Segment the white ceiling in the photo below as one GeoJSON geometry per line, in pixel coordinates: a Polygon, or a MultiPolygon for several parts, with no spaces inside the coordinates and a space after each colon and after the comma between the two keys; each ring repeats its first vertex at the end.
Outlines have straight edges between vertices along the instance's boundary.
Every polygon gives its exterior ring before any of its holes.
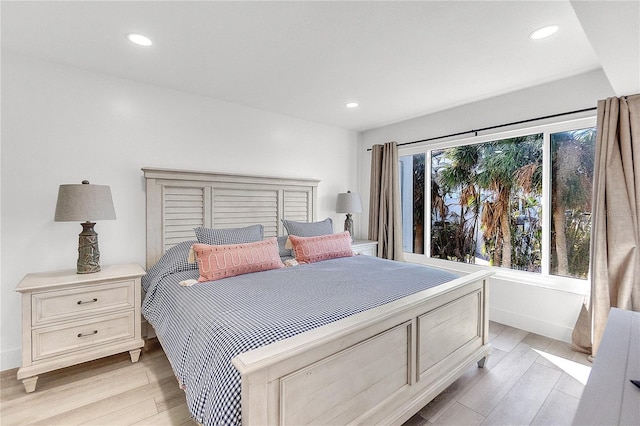
{"type": "Polygon", "coordinates": [[[616,91],[640,91],[639,2],[518,1],[330,2],[219,2],[215,1],[69,2],[2,2],[2,49],[86,69],[354,130],[367,129],[597,69],[602,68],[616,91]],[[560,31],[549,39],[534,41],[527,37],[532,30],[550,23],[560,24],[560,31]],[[146,49],[133,45],[124,38],[128,32],[139,32],[151,38],[154,44],[146,49]],[[604,24],[623,21],[627,28],[615,30],[616,49],[610,48],[614,37],[604,24]],[[361,107],[350,111],[343,106],[354,99],[361,107]]]}

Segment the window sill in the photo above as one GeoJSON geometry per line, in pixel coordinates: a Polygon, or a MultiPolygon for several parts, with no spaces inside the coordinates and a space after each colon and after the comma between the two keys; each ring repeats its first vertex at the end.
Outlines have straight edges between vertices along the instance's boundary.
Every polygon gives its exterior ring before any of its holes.
{"type": "Polygon", "coordinates": [[[559,291],[582,295],[589,295],[591,286],[589,281],[571,278],[545,275],[521,271],[509,270],[497,267],[492,267],[468,264],[430,258],[424,255],[404,252],[404,257],[406,262],[421,264],[460,273],[470,273],[482,270],[490,270],[494,272],[493,278],[495,279],[514,282],[559,291]]]}

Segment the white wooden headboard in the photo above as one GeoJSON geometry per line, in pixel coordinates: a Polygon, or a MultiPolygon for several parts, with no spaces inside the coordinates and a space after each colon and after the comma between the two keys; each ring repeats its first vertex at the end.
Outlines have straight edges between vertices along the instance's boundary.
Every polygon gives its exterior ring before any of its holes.
{"type": "Polygon", "coordinates": [[[281,219],[304,221],[316,221],[317,188],[319,181],[311,179],[285,178],[153,168],[143,168],[146,185],[146,268],[154,265],[167,249],[180,242],[195,239],[193,228],[197,227],[220,228],[232,228],[258,224],[263,224],[265,237],[285,235],[281,219]]]}

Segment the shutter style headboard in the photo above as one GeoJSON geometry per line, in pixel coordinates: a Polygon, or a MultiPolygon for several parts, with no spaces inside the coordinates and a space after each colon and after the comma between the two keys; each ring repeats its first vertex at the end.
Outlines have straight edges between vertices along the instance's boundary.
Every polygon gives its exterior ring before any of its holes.
{"type": "Polygon", "coordinates": [[[179,242],[196,239],[193,228],[201,226],[211,228],[235,228],[258,224],[263,224],[265,237],[286,235],[281,222],[283,218],[300,221],[316,221],[317,188],[319,181],[310,179],[284,178],[151,168],[142,168],[146,182],[146,237],[147,245],[146,262],[147,268],[155,264],[166,250],[179,242]]]}

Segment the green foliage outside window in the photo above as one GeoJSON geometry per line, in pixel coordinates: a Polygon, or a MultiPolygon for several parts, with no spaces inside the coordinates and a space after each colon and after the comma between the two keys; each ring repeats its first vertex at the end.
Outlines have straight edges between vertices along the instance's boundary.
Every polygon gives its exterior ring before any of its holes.
{"type": "Polygon", "coordinates": [[[591,202],[596,128],[584,129],[551,134],[552,175],[551,180],[552,202],[551,257],[551,273],[555,275],[567,276],[586,279],[588,274],[589,262],[589,251],[591,228],[591,202]]]}
{"type": "Polygon", "coordinates": [[[539,271],[541,262],[541,238],[542,134],[536,134],[498,141],[456,147],[432,152],[432,257],[470,263],[481,263],[528,271],[539,271]]]}
{"type": "Polygon", "coordinates": [[[550,134],[550,177],[549,194],[543,194],[543,133],[470,145],[466,145],[430,151],[431,170],[430,217],[426,223],[424,216],[426,196],[425,168],[426,154],[412,155],[413,221],[413,253],[423,253],[425,229],[427,223],[430,227],[430,257],[460,262],[489,265],[531,272],[542,272],[543,246],[543,232],[550,237],[549,274],[584,279],[588,276],[591,222],[590,218],[595,138],[595,127],[550,134]],[[543,198],[550,202],[548,209],[550,229],[543,230],[543,198]]]}

